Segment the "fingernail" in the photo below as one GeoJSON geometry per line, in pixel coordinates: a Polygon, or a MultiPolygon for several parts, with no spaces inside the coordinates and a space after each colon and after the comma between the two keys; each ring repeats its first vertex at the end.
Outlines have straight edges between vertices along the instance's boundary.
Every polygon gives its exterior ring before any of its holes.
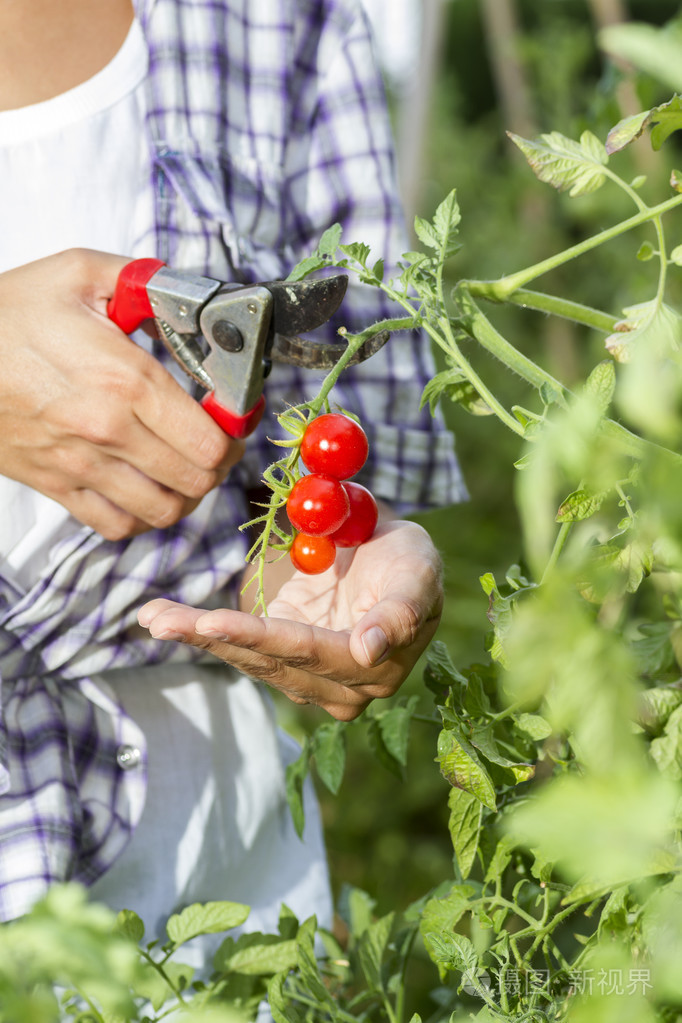
{"type": "Polygon", "coordinates": [[[214,639],[225,642],[230,642],[230,637],[223,632],[210,627],[195,626],[195,632],[207,638],[214,639]]]}
{"type": "Polygon", "coordinates": [[[173,630],[163,629],[156,631],[149,629],[153,638],[164,640],[169,640],[180,641],[185,639],[184,634],[173,630]]]}
{"type": "Polygon", "coordinates": [[[386,654],[389,645],[388,640],[383,630],[379,626],[375,626],[366,631],[362,637],[362,644],[370,664],[375,664],[386,654]]]}

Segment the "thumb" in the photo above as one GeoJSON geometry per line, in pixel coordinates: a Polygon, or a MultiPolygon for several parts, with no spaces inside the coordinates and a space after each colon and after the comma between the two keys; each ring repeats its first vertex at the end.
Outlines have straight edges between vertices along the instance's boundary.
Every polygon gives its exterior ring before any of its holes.
{"type": "Polygon", "coordinates": [[[395,651],[417,646],[416,655],[427,646],[436,630],[440,617],[440,605],[422,604],[403,595],[388,595],[371,608],[354,627],[349,640],[350,652],[358,664],[365,667],[375,666],[390,658],[395,651]]]}

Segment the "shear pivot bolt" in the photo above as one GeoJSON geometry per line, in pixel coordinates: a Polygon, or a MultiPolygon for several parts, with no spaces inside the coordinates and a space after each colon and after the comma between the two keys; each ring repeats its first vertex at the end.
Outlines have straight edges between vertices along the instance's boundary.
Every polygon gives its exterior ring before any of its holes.
{"type": "Polygon", "coordinates": [[[229,321],[223,320],[218,320],[213,324],[212,329],[213,341],[223,350],[229,352],[237,352],[241,351],[244,345],[243,337],[237,326],[229,321]]]}

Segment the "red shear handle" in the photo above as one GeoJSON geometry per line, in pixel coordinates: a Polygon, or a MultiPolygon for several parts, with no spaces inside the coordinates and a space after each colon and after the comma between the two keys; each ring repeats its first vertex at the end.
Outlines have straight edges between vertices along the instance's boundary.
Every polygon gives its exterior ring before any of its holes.
{"type": "Polygon", "coordinates": [[[114,294],[107,307],[108,317],[121,328],[125,333],[129,334],[140,326],[143,321],[154,316],[146,288],[149,281],[159,269],[165,265],[162,261],[152,258],[142,258],[131,262],[124,267],[119,276],[114,294]]]}
{"type": "Polygon", "coordinates": [[[265,400],[262,395],[252,409],[242,416],[237,415],[217,402],[212,391],[201,399],[202,408],[208,413],[229,436],[239,439],[244,438],[253,432],[262,418],[265,406],[265,400]]]}

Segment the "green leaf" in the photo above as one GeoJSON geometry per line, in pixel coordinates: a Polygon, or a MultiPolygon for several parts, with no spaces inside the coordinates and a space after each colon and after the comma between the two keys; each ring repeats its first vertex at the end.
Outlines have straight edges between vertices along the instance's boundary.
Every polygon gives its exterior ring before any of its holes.
{"type": "Polygon", "coordinates": [[[474,670],[469,675],[466,691],[464,695],[464,708],[469,715],[474,718],[480,718],[490,712],[491,706],[489,698],[485,691],[482,679],[474,670]]]}
{"type": "Polygon", "coordinates": [[[276,1023],[305,1023],[305,1017],[296,1006],[291,999],[287,998],[285,992],[285,985],[290,971],[285,970],[272,977],[268,984],[267,991],[268,1007],[276,1023]]]}
{"type": "Polygon", "coordinates": [[[682,192],[682,172],[677,170],[673,169],[671,173],[670,184],[674,191],[678,192],[678,193],[682,192]]]}
{"type": "Polygon", "coordinates": [[[362,934],[358,947],[358,953],[362,969],[370,989],[380,991],[384,990],[384,981],[382,973],[382,966],[395,920],[395,913],[392,912],[374,922],[362,934]]]}
{"type": "Polygon", "coordinates": [[[303,745],[302,751],[299,757],[287,766],[285,776],[287,801],[297,835],[302,838],[305,825],[305,813],[303,799],[303,786],[309,771],[310,744],[307,740],[303,745]]]}
{"type": "Polygon", "coordinates": [[[243,936],[235,942],[224,942],[215,959],[215,967],[223,972],[236,972],[248,975],[263,976],[275,974],[283,970],[291,969],[297,964],[298,942],[295,938],[286,940],[274,935],[250,934],[243,936]]]}
{"type": "Polygon", "coordinates": [[[552,727],[542,716],[526,713],[522,713],[514,718],[514,723],[518,729],[535,741],[540,741],[548,737],[552,734],[552,727]]]}
{"type": "Polygon", "coordinates": [[[492,724],[479,724],[474,727],[471,734],[471,742],[488,761],[512,772],[517,784],[528,780],[534,775],[534,768],[532,764],[521,763],[511,760],[501,752],[495,738],[492,724]]]}
{"type": "Polygon", "coordinates": [[[342,234],[342,226],[338,223],[336,223],[324,231],[317,246],[316,254],[320,256],[326,256],[333,258],[339,246],[342,234]]]}
{"type": "Polygon", "coordinates": [[[141,942],[144,937],[145,930],[143,922],[136,913],[128,909],[124,909],[119,912],[117,916],[115,929],[116,933],[120,934],[136,943],[141,942]]]}
{"type": "Polygon", "coordinates": [[[612,154],[622,149],[633,141],[640,137],[649,121],[651,111],[644,111],[626,117],[621,120],[609,131],[605,145],[607,153],[612,154]]]}
{"type": "Polygon", "coordinates": [[[678,92],[682,91],[682,41],[679,30],[657,28],[650,25],[632,22],[610,26],[599,33],[599,42],[602,48],[611,54],[621,58],[660,81],[668,88],[678,92]]]}
{"type": "Polygon", "coordinates": [[[611,360],[604,360],[597,365],[590,374],[585,384],[585,392],[594,399],[602,415],[606,415],[614,395],[616,380],[615,366],[611,360]]]}
{"type": "Polygon", "coordinates": [[[454,686],[463,687],[467,686],[467,680],[455,666],[445,643],[439,640],[433,640],[426,652],[426,667],[424,673],[425,684],[431,689],[441,695],[443,689],[448,689],[454,686]]]}
{"type": "Polygon", "coordinates": [[[407,765],[407,758],[409,743],[409,735],[413,713],[418,703],[418,697],[415,695],[410,698],[405,706],[396,706],[377,715],[377,719],[383,742],[387,750],[403,767],[407,765]]]}
{"type": "Polygon", "coordinates": [[[301,978],[311,995],[321,1005],[331,1006],[333,1002],[330,994],[325,985],[320,973],[320,966],[315,952],[314,943],[315,922],[314,918],[310,918],[300,929],[297,941],[297,964],[301,978]]]}
{"type": "Polygon", "coordinates": [[[672,714],[682,703],[682,689],[669,686],[663,686],[644,690],[640,695],[640,704],[638,722],[650,734],[656,735],[663,729],[672,714]]]}
{"type": "Polygon", "coordinates": [[[508,836],[503,836],[498,842],[485,875],[485,882],[496,881],[502,878],[503,874],[510,862],[515,844],[508,836]]]}
{"type": "Polygon", "coordinates": [[[177,946],[199,935],[222,932],[244,924],[249,915],[251,909],[243,904],[224,901],[217,901],[203,904],[198,903],[186,907],[181,913],[172,915],[168,920],[166,927],[169,939],[177,946]]]}
{"type": "Polygon", "coordinates": [[[493,785],[488,773],[482,764],[474,748],[464,736],[460,728],[455,724],[450,724],[441,731],[438,741],[438,755],[437,760],[442,774],[450,784],[472,794],[491,810],[496,810],[496,799],[493,785]]]}
{"type": "Polygon", "coordinates": [[[355,242],[345,245],[339,245],[340,251],[350,259],[355,261],[366,269],[369,257],[371,253],[371,249],[369,245],[362,243],[355,242]]]}
{"type": "Polygon", "coordinates": [[[454,240],[461,220],[461,215],[457,200],[456,191],[454,188],[439,205],[436,210],[433,220],[433,224],[442,248],[442,258],[447,259],[456,253],[460,247],[454,240]]]}
{"type": "Polygon", "coordinates": [[[599,511],[608,493],[591,493],[583,487],[569,495],[562,503],[556,517],[556,522],[573,522],[586,520],[599,511]]]}
{"type": "Polygon", "coordinates": [[[557,132],[541,135],[537,140],[527,140],[508,131],[509,136],[523,153],[538,178],[561,191],[567,191],[571,197],[583,195],[596,191],[607,179],[603,168],[608,162],[608,155],[604,146],[592,132],[586,131],[581,135],[580,142],[576,142],[557,132]]]}
{"type": "Polygon", "coordinates": [[[682,244],[674,247],[670,255],[670,261],[674,263],[675,265],[682,266],[682,244]]]}
{"type": "Polygon", "coordinates": [[[287,281],[295,282],[303,279],[313,273],[329,266],[329,261],[325,258],[317,256],[311,256],[305,258],[292,269],[287,277],[287,281]]]}
{"type": "Polygon", "coordinates": [[[653,759],[662,773],[675,781],[682,779],[682,707],[678,706],[669,716],[665,725],[663,735],[651,741],[650,752],[653,759]]]}
{"type": "Polygon", "coordinates": [[[450,811],[449,820],[449,830],[458,867],[462,877],[467,879],[473,866],[478,848],[482,819],[483,807],[480,801],[475,795],[458,788],[454,788],[449,792],[448,805],[450,811]]]}
{"type": "Polygon", "coordinates": [[[414,228],[416,236],[425,246],[438,250],[440,247],[440,240],[432,224],[420,216],[414,217],[414,228]]]}
{"type": "Polygon", "coordinates": [[[403,765],[393,754],[386,745],[382,731],[379,717],[372,715],[368,717],[368,730],[367,735],[370,747],[379,762],[390,772],[402,780],[404,777],[404,769],[403,765]]]}
{"type": "Polygon", "coordinates": [[[346,731],[343,723],[339,721],[322,724],[315,731],[312,737],[312,753],[315,759],[315,764],[318,775],[329,791],[336,795],[340,787],[344,774],[346,759],[346,731]]]}
{"type": "Polygon", "coordinates": [[[651,243],[645,241],[640,247],[637,253],[637,259],[642,262],[651,260],[656,253],[656,251],[651,243]]]}
{"type": "Polygon", "coordinates": [[[476,889],[471,884],[454,884],[445,896],[430,898],[425,905],[420,920],[420,931],[423,937],[429,933],[452,933],[461,919],[470,909],[470,900],[476,893],[476,889]]]}
{"type": "Polygon", "coordinates": [[[461,406],[472,415],[485,416],[493,414],[489,405],[484,401],[471,383],[467,380],[459,369],[453,368],[438,373],[429,380],[423,391],[420,402],[420,409],[428,403],[433,414],[439,400],[444,397],[461,406]]]}
{"type": "Polygon", "coordinates": [[[424,934],[425,945],[431,958],[437,966],[442,979],[446,977],[448,972],[457,971],[474,977],[478,969],[479,963],[475,948],[470,939],[463,935],[431,932],[424,934]]]}

